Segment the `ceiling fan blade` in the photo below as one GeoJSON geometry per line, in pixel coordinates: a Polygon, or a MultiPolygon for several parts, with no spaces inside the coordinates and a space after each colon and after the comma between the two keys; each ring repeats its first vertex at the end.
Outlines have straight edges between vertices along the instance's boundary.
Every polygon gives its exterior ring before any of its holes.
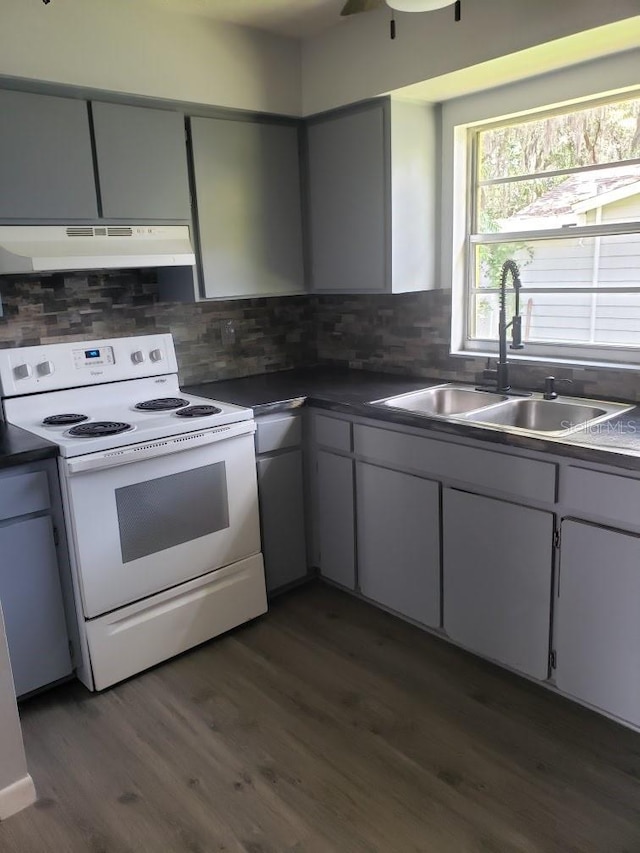
{"type": "Polygon", "coordinates": [[[341,16],[346,16],[371,11],[383,7],[385,4],[385,0],[347,0],[341,12],[341,16]]]}

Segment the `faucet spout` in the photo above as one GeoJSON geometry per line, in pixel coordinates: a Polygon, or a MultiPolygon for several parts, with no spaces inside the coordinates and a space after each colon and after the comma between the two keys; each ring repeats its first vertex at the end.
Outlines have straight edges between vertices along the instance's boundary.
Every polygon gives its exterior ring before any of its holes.
{"type": "Polygon", "coordinates": [[[510,327],[512,331],[511,349],[522,349],[524,345],[522,341],[519,292],[522,287],[519,268],[516,262],[512,259],[507,259],[502,266],[500,278],[499,317],[498,327],[499,343],[498,359],[495,370],[485,371],[483,375],[494,380],[496,385],[496,391],[501,394],[510,391],[509,376],[507,356],[507,332],[510,327]],[[506,308],[506,283],[509,275],[511,276],[515,293],[515,306],[514,315],[511,320],[507,323],[506,308]]]}

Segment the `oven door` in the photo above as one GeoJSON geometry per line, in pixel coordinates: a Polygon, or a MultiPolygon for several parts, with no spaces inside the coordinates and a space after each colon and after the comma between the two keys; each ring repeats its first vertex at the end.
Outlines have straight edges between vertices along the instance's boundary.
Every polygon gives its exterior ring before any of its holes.
{"type": "Polygon", "coordinates": [[[253,433],[256,427],[253,421],[246,422],[60,461],[66,513],[72,547],[72,557],[86,619],[94,617],[260,552],[260,538],[253,433]]]}

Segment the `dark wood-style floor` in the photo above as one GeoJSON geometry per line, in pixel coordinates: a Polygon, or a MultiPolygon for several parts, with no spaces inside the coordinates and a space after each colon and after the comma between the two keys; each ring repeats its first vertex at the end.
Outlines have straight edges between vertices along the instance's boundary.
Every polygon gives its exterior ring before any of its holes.
{"type": "Polygon", "coordinates": [[[338,591],[315,584],[275,602],[269,616],[97,696],[71,683],[23,704],[22,715],[29,763],[40,797],[38,804],[0,825],[1,853],[151,853],[233,851],[248,853],[347,853],[363,851],[441,853],[638,853],[640,849],[640,736],[443,643],[338,591]]]}

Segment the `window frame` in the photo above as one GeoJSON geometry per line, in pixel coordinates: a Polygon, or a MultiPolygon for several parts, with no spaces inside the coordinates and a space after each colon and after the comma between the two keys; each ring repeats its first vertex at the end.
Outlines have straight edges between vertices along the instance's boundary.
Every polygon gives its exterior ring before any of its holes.
{"type": "MultiPolygon", "coordinates": [[[[443,287],[450,279],[452,290],[452,305],[450,354],[463,357],[495,357],[498,347],[497,340],[470,339],[468,321],[473,293],[469,281],[472,263],[473,205],[469,188],[476,185],[476,159],[470,140],[476,139],[479,131],[518,123],[640,96],[634,64],[640,51],[634,50],[500,87],[457,98],[442,105],[441,143],[442,147],[442,206],[443,218],[440,264],[443,287]],[[558,95],[555,104],[548,104],[548,91],[558,95]]],[[[637,369],[640,359],[640,347],[621,344],[581,344],[558,342],[527,342],[525,350],[508,353],[511,361],[587,366],[599,366],[637,369]]],[[[571,237],[640,232],[640,221],[602,226],[571,226],[571,237]]],[[[490,235],[493,242],[521,241],[524,236],[534,235],[539,238],[568,237],[567,229],[546,229],[542,231],[490,235]]],[[[640,287],[624,288],[640,294],[640,287]]],[[[566,288],[574,293],[583,291],[578,288],[566,288]]],[[[610,168],[613,164],[603,164],[602,168],[610,168]]]]}

